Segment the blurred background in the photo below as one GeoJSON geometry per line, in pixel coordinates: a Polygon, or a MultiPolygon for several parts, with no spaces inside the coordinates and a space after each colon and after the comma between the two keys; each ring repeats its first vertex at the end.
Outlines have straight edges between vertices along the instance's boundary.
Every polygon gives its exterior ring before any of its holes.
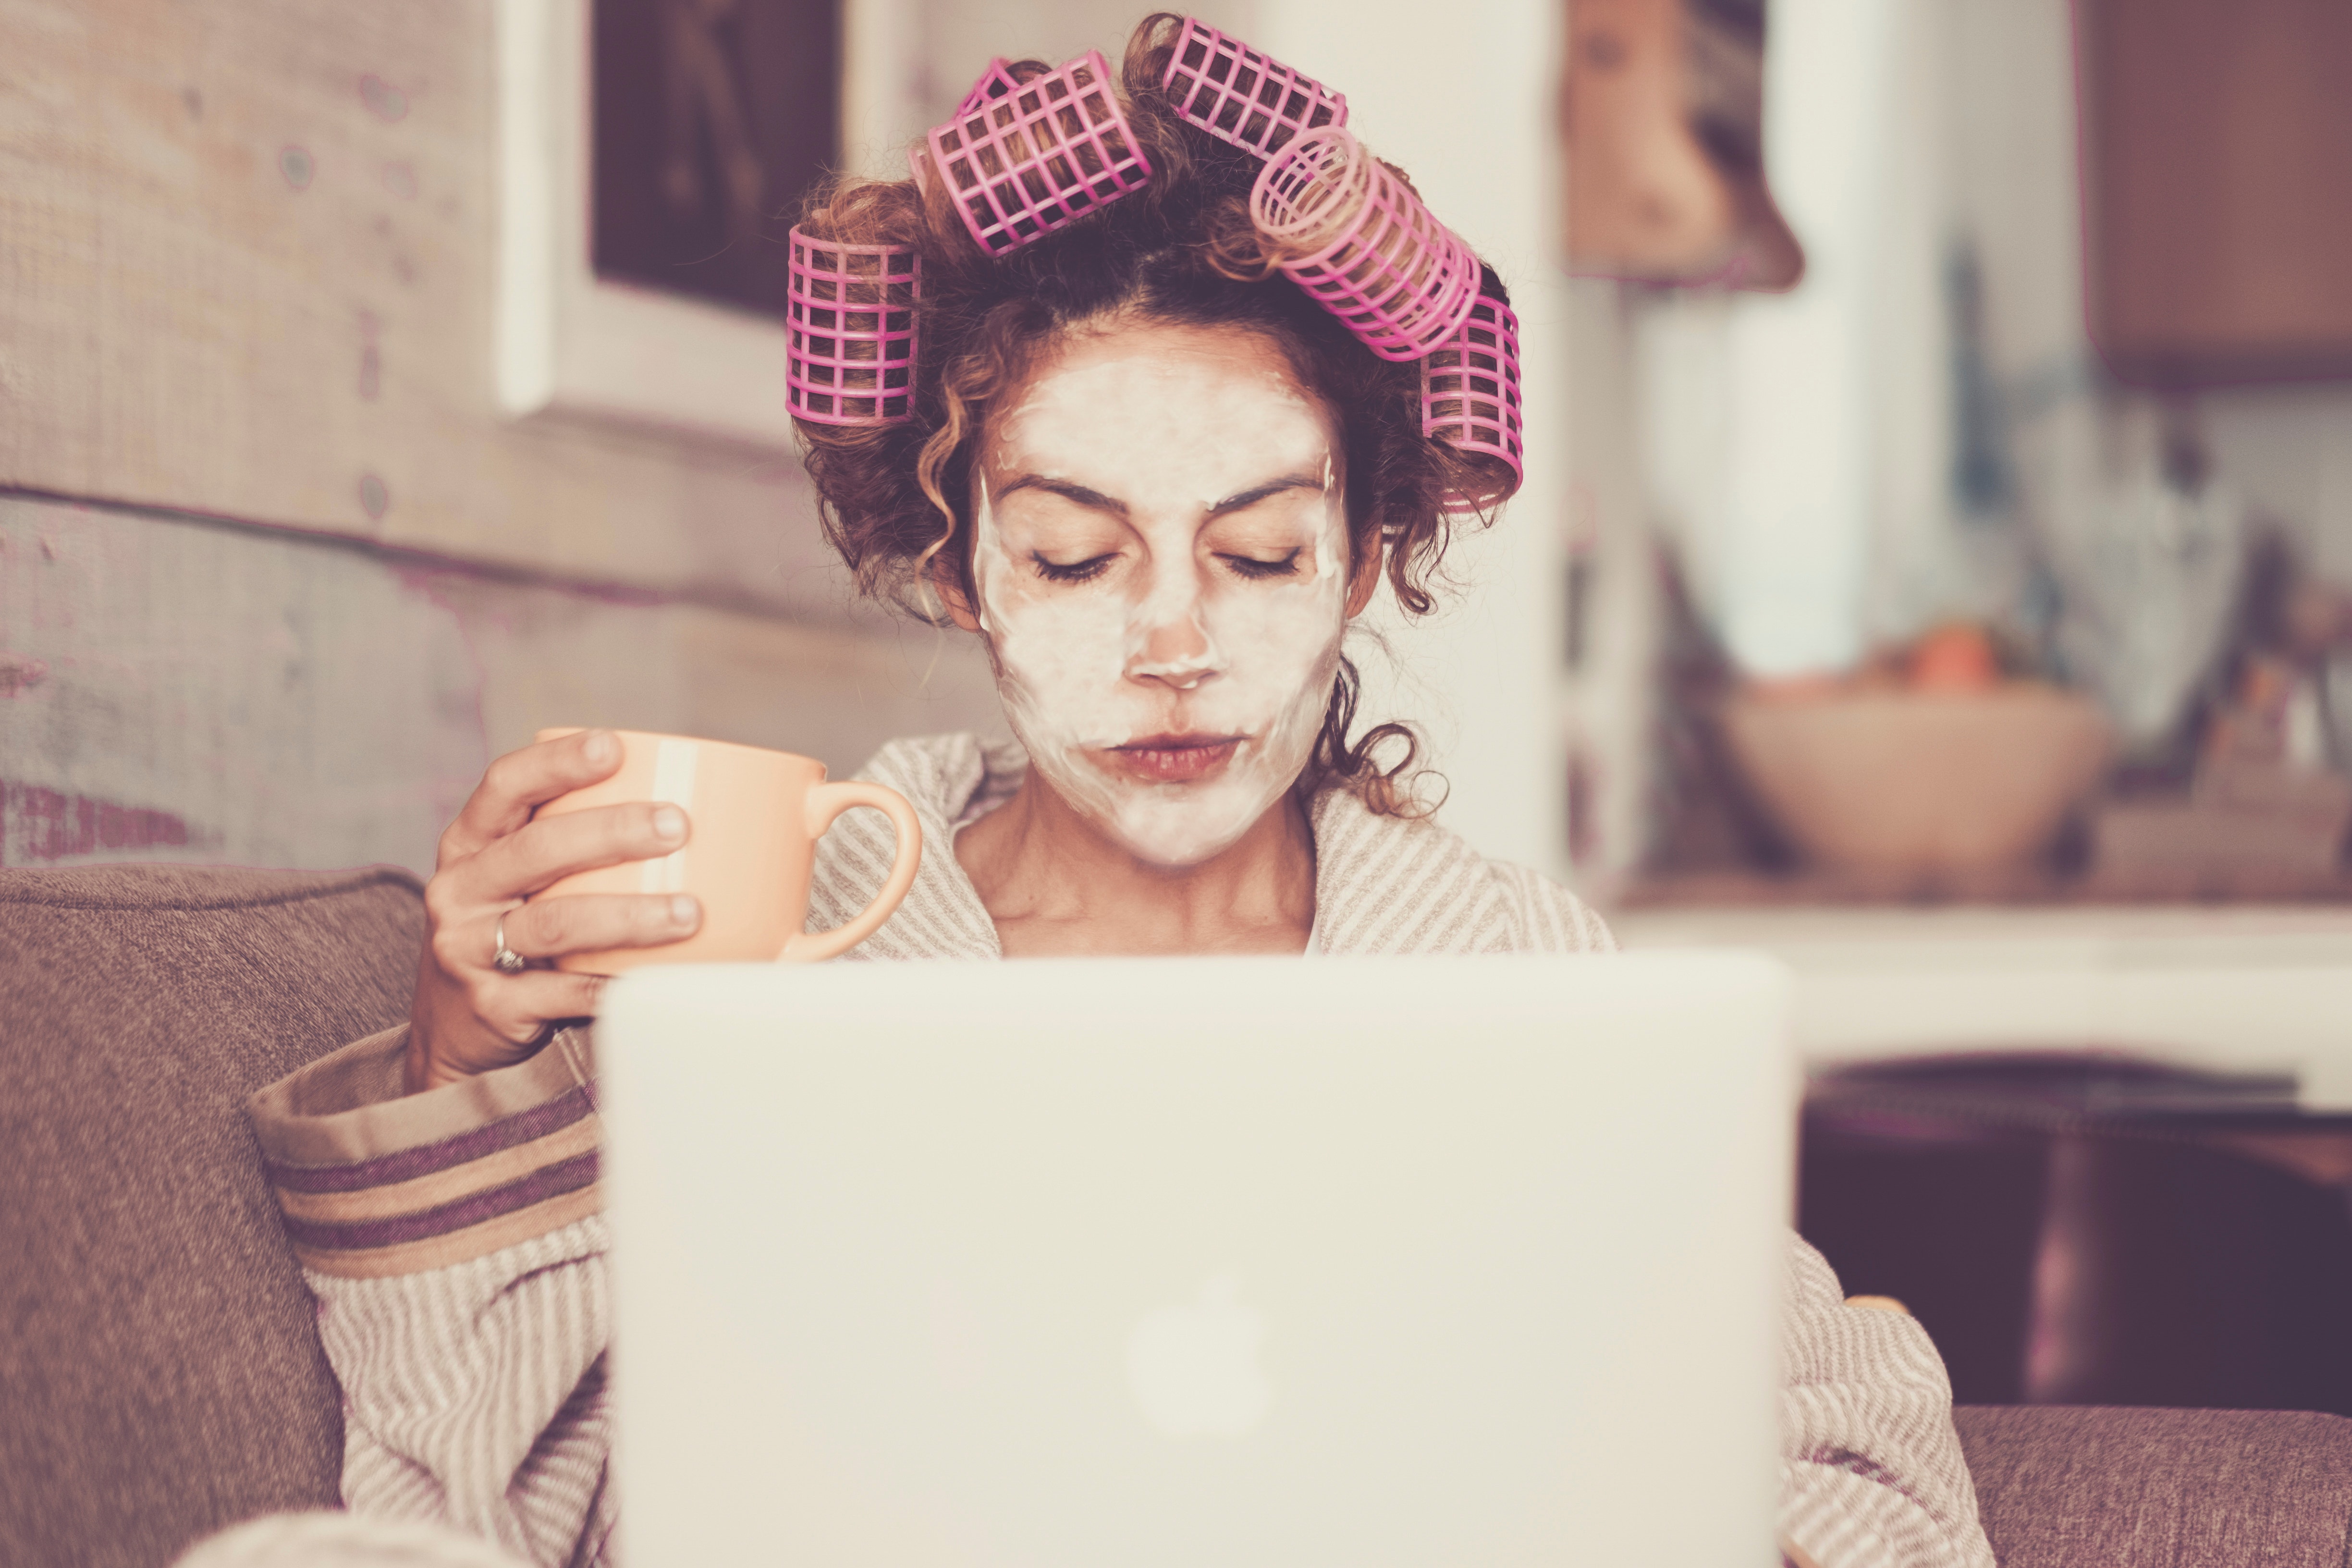
{"type": "MultiPolygon", "coordinates": [[[[1527,322],[1534,448],[1527,493],[1454,558],[1462,590],[1429,625],[1381,616],[1363,640],[1380,710],[1423,723],[1453,790],[1446,820],[1489,852],[1542,865],[1614,908],[2338,898],[2352,787],[2352,19],[2322,0],[1474,0],[1429,30],[1404,8],[1247,0],[1207,17],[1344,89],[1364,132],[1512,281],[1527,322]]],[[[373,10],[310,0],[223,7],[17,0],[0,12],[0,861],[43,864],[136,853],[290,866],[428,862],[434,835],[489,756],[549,723],[621,722],[797,747],[845,770],[892,733],[995,722],[973,647],[856,605],[818,536],[777,380],[782,237],[801,195],[832,168],[887,176],[992,56],[1117,54],[1140,12],[1088,0],[967,6],[908,0],[465,0],[373,10]]]]}
{"type": "MultiPolygon", "coordinates": [[[[1349,95],[1352,125],[1507,277],[1526,326],[1528,485],[1497,525],[1450,558],[1460,591],[1424,625],[1378,608],[1360,640],[1374,716],[1419,721],[1451,788],[1442,820],[1482,848],[1570,879],[1637,945],[1734,942],[1781,952],[1801,974],[1800,1039],[1816,1069],[1802,1221],[1854,1288],[1907,1296],[1945,1343],[1964,1396],[2352,1406],[2352,1361],[2332,1348],[2352,1298],[2352,10],[2332,0],[1468,0],[1444,10],[1360,0],[1232,0],[1202,16],[1349,95]]],[[[894,734],[1000,724],[972,645],[858,605],[823,544],[782,409],[782,240],[802,192],[834,167],[890,177],[993,56],[1118,55],[1140,10],[1099,0],[431,0],[379,7],[320,0],[0,0],[0,866],[150,859],[429,870],[435,838],[492,756],[557,723],[682,731],[814,753],[842,773],[894,734]]]]}

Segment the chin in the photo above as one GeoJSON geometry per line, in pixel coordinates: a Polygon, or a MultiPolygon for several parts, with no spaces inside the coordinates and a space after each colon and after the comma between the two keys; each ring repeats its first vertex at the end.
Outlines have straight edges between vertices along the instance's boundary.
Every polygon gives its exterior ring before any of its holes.
{"type": "Polygon", "coordinates": [[[1138,859],[1160,869],[1170,871],[1186,871],[1208,862],[1229,848],[1247,832],[1247,824],[1239,829],[1202,839],[1171,839],[1155,837],[1140,837],[1114,828],[1113,837],[1138,859]]]}
{"type": "Polygon", "coordinates": [[[1261,798],[1255,790],[1243,795],[1226,776],[1194,784],[1143,785],[1122,790],[1110,819],[1099,826],[1139,859],[1168,870],[1189,869],[1215,858],[1244,837],[1284,793],[1279,788],[1261,798]]]}

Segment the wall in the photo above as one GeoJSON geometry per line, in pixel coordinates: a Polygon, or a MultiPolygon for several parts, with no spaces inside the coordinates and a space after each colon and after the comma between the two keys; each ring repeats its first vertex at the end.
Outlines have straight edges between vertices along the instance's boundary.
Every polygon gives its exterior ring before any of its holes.
{"type": "Polygon", "coordinates": [[[490,7],[457,0],[368,8],[303,0],[195,7],[142,0],[91,5],[38,3],[11,7],[0,132],[8,273],[1,295],[0,480],[27,490],[162,506],[784,607],[791,574],[818,562],[803,483],[783,455],[708,451],[593,427],[509,422],[494,414],[488,372],[496,195],[490,7]]]}
{"type": "Polygon", "coordinates": [[[493,755],[550,723],[605,724],[702,733],[803,752],[846,772],[888,735],[951,728],[993,708],[984,673],[919,626],[859,635],[677,597],[589,586],[320,536],[306,538],[188,517],[0,496],[0,866],[152,858],[317,868],[385,861],[429,871],[436,839],[493,755]]]}
{"type": "Polygon", "coordinates": [[[977,649],[856,608],[818,535],[810,492],[791,454],[716,447],[639,430],[500,417],[491,386],[495,110],[490,6],[462,0],[368,6],[293,0],[198,7],[151,0],[26,0],[0,11],[0,533],[6,575],[0,631],[0,778],[9,785],[0,835],[9,863],[149,853],[153,844],[104,843],[100,807],[135,808],[170,853],[310,867],[377,859],[425,866],[436,824],[489,755],[543,724],[612,721],[790,747],[848,768],[893,731],[995,722],[977,649]]]}
{"type": "Polygon", "coordinates": [[[1637,307],[1615,281],[1588,278],[1571,282],[1570,404],[1567,445],[1571,478],[1568,505],[1570,594],[1564,725],[1570,738],[1570,847],[1580,891],[1589,899],[1610,900],[1637,874],[1646,844],[1657,766],[1651,751],[1657,718],[1654,650],[1661,632],[1656,557],[1648,508],[1636,384],[1637,307]]]}
{"type": "Polygon", "coordinates": [[[1769,184],[1807,253],[1803,278],[1787,293],[1668,297],[1644,314],[1639,354],[1653,481],[1661,519],[1682,544],[1695,595],[1737,659],[1759,676],[1802,676],[1853,664],[1876,638],[1907,630],[1924,561],[1932,574],[1948,519],[1948,350],[1938,272],[1945,230],[1940,25],[1950,10],[1944,0],[1783,0],[1770,14],[1764,126],[1769,184]]]}

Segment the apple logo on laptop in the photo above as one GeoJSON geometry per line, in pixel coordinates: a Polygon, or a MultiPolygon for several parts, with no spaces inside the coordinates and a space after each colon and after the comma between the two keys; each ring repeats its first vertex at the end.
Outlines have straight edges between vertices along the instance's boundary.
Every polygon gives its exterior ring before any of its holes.
{"type": "Polygon", "coordinates": [[[1265,1326],[1259,1312],[1238,1302],[1238,1282],[1231,1273],[1219,1272],[1205,1281],[1193,1300],[1160,1308],[1142,1316],[1129,1335],[1127,1362],[1130,1386],[1144,1417],[1160,1432],[1172,1437],[1238,1437],[1260,1425],[1271,1405],[1271,1388],[1257,1361],[1265,1326]]]}

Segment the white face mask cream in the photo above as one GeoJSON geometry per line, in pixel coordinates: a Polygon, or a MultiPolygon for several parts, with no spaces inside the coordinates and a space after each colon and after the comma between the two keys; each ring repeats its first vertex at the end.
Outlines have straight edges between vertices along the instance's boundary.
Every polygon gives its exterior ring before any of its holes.
{"type": "Polygon", "coordinates": [[[1237,841],[1293,784],[1307,764],[1334,684],[1348,614],[1348,540],[1335,431],[1271,342],[1244,331],[1137,327],[1078,333],[1042,371],[993,432],[976,480],[973,579],[1008,720],[1041,777],[1071,806],[1139,858],[1171,868],[1200,864],[1237,841]]]}

